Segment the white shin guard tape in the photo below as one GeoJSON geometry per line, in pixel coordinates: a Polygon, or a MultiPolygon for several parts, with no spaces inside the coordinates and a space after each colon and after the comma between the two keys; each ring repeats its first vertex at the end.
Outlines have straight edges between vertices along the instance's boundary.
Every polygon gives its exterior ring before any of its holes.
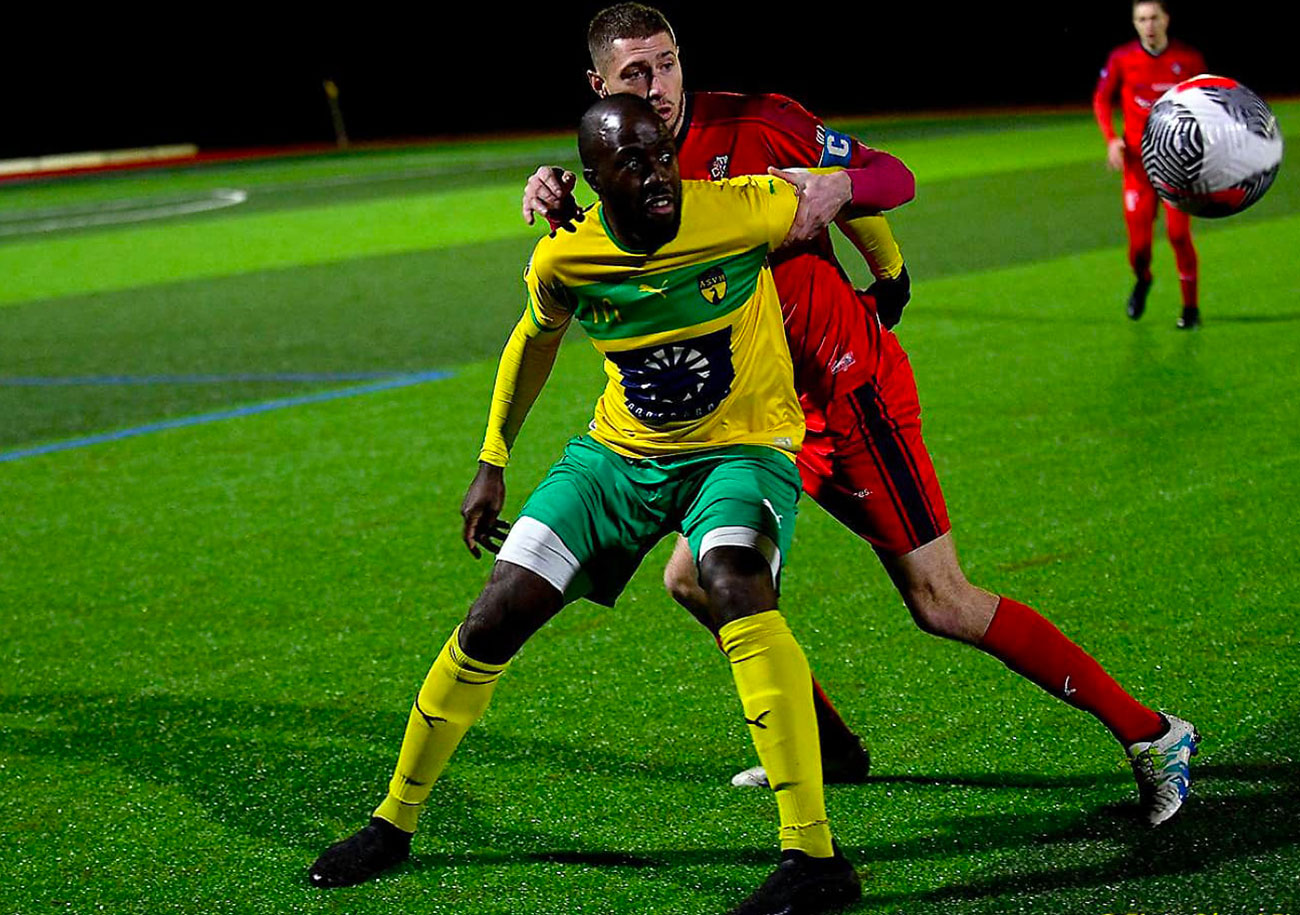
{"type": "Polygon", "coordinates": [[[505,560],[533,571],[554,586],[563,595],[580,570],[580,564],[577,558],[550,527],[538,520],[525,516],[516,520],[497,554],[497,560],[505,560]]]}
{"type": "Polygon", "coordinates": [[[747,527],[739,526],[713,528],[702,537],[698,560],[702,561],[705,555],[716,546],[737,546],[757,549],[770,564],[774,587],[781,567],[781,551],[774,541],[763,533],[747,527]]]}

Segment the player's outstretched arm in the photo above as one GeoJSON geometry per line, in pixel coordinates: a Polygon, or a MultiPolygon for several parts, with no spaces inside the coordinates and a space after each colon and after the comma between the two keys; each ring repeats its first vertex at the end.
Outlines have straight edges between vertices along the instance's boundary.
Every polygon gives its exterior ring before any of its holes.
{"type": "Polygon", "coordinates": [[[548,221],[552,235],[561,228],[571,232],[576,230],[576,223],[583,220],[584,216],[573,195],[573,191],[576,186],[576,176],[573,172],[552,166],[541,166],[527,181],[522,200],[522,214],[527,225],[533,225],[538,214],[548,221]]]}

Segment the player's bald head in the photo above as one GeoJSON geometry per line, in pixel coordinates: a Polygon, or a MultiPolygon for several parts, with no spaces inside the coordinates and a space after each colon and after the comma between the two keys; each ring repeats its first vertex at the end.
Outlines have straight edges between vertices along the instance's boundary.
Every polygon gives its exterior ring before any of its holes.
{"type": "Polygon", "coordinates": [[[633,250],[652,251],[676,237],[681,221],[682,186],[673,136],[652,104],[638,95],[614,94],[596,101],[583,116],[579,129],[579,146],[584,178],[601,199],[601,218],[621,244],[633,250]]]}
{"type": "Polygon", "coordinates": [[[580,122],[578,139],[579,151],[584,170],[591,171],[597,170],[602,160],[610,155],[629,139],[635,137],[647,142],[656,138],[666,138],[671,141],[671,137],[662,119],[646,99],[630,94],[617,94],[600,99],[590,106],[580,122]]]}

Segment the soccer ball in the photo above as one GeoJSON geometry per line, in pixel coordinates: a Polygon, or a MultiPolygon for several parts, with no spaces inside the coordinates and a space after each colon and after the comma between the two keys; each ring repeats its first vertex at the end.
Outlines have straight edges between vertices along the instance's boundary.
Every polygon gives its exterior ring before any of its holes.
{"type": "Polygon", "coordinates": [[[1244,85],[1226,77],[1199,75],[1170,88],[1153,106],[1142,137],[1141,150],[1144,169],[1158,195],[1176,208],[1203,217],[1224,217],[1240,212],[1258,201],[1272,184],[1280,167],[1284,143],[1275,116],[1266,103],[1244,85]]]}

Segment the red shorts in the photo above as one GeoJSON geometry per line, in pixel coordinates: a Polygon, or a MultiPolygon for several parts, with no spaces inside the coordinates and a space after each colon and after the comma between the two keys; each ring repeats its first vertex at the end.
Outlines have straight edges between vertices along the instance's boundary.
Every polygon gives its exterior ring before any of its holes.
{"type": "Polygon", "coordinates": [[[892,332],[881,330],[876,373],[853,391],[835,397],[822,411],[804,401],[808,431],[797,461],[805,491],[837,520],[887,554],[899,557],[947,533],[951,527],[936,473],[921,436],[920,405],[908,357],[892,332]]]}

